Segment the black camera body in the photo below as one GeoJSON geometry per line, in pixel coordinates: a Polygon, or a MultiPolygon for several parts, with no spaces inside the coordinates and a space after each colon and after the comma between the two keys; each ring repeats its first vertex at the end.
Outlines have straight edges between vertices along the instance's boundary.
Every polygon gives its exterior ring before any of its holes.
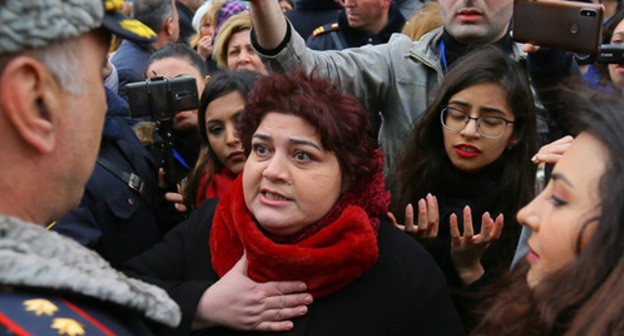
{"type": "Polygon", "coordinates": [[[624,64],[624,45],[602,44],[596,59],[596,63],[607,64],[624,64]]]}
{"type": "Polygon", "coordinates": [[[196,80],[193,77],[187,76],[171,79],[167,79],[163,77],[154,77],[145,81],[126,84],[125,89],[127,94],[131,117],[138,118],[150,117],[161,120],[172,119],[176,112],[197,109],[199,104],[196,80]]]}

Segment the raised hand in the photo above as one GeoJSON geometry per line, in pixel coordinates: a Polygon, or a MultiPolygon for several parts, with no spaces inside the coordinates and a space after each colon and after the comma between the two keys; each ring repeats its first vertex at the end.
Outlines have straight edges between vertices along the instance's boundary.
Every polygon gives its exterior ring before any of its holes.
{"type": "Polygon", "coordinates": [[[428,193],[425,198],[418,201],[418,215],[417,224],[414,226],[414,210],[412,204],[407,204],[405,212],[405,225],[398,224],[395,216],[390,211],[387,215],[394,226],[405,232],[409,233],[422,241],[427,241],[437,237],[439,226],[439,212],[437,198],[428,193]]]}
{"type": "Polygon", "coordinates": [[[307,305],[312,303],[313,299],[311,294],[305,293],[306,287],[305,283],[298,281],[289,281],[258,283],[250,279],[247,275],[248,263],[244,255],[227,274],[205,291],[199,302],[193,324],[193,329],[199,329],[218,325],[240,330],[273,331],[284,331],[292,329],[294,325],[290,319],[307,314],[307,305]]]}
{"type": "Polygon", "coordinates": [[[574,139],[572,136],[567,135],[557,140],[543,146],[539,149],[538,153],[534,155],[531,159],[533,163],[542,163],[555,164],[561,157],[570,146],[573,143],[574,139]]]}
{"type": "Polygon", "coordinates": [[[199,41],[198,40],[197,50],[198,54],[204,58],[205,59],[212,55],[213,49],[213,45],[212,41],[213,37],[212,35],[208,35],[201,37],[199,41]]]}
{"type": "Polygon", "coordinates": [[[502,214],[498,215],[494,221],[487,211],[482,216],[481,232],[475,236],[470,207],[466,206],[463,211],[463,221],[464,231],[463,236],[460,234],[458,226],[457,215],[453,214],[450,217],[451,249],[451,258],[458,273],[465,285],[469,284],[477,280],[485,273],[481,262],[481,256],[491,242],[499,238],[501,234],[504,223],[504,219],[502,214]]]}

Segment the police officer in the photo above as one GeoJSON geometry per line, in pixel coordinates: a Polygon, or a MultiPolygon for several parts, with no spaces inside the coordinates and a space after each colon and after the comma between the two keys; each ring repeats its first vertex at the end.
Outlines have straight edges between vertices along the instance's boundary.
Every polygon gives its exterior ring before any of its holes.
{"type": "Polygon", "coordinates": [[[338,22],[327,24],[315,29],[307,41],[307,45],[311,48],[317,50],[337,50],[362,46],[368,44],[377,44],[386,43],[393,33],[400,32],[406,21],[396,4],[391,0],[340,0],[344,8],[338,16],[338,22]]]}

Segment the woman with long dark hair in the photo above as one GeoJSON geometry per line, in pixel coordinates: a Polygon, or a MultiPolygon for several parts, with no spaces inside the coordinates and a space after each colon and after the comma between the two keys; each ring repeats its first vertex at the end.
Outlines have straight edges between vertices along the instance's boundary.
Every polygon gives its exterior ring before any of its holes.
{"type": "Polygon", "coordinates": [[[245,159],[241,143],[235,131],[235,127],[238,117],[243,110],[248,93],[259,76],[257,72],[247,71],[237,72],[219,72],[212,77],[202,93],[198,117],[199,131],[202,142],[202,148],[196,165],[189,175],[184,191],[184,198],[188,206],[192,208],[198,205],[205,199],[221,196],[243,168],[245,159]]]}
{"type": "Polygon", "coordinates": [[[543,192],[517,214],[518,221],[533,231],[528,243],[530,251],[501,287],[498,296],[486,305],[485,318],[473,333],[479,335],[618,335],[624,334],[624,250],[621,245],[624,238],[624,158],[620,153],[624,145],[624,115],[621,110],[624,103],[621,93],[609,96],[576,88],[560,93],[562,108],[574,112],[567,114],[577,120],[575,129],[582,131],[554,167],[551,178],[543,192]]]}
{"type": "Polygon", "coordinates": [[[520,226],[515,223],[514,214],[532,198],[535,169],[530,160],[537,148],[536,112],[528,81],[522,69],[505,54],[494,48],[485,48],[473,52],[458,61],[445,78],[427,111],[415,125],[394,176],[393,213],[399,215],[405,214],[399,227],[426,240],[426,246],[443,270],[456,295],[456,303],[469,328],[473,318],[468,310],[481,298],[467,297],[479,294],[477,289],[496,280],[510,265],[519,236],[520,226]],[[411,225],[417,216],[417,225],[411,225]]]}

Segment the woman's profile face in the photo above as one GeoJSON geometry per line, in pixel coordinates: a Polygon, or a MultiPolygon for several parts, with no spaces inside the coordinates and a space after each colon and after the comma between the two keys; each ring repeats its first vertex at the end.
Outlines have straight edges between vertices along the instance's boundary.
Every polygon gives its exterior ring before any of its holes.
{"type": "Polygon", "coordinates": [[[527,226],[533,231],[528,243],[530,250],[526,258],[530,264],[530,269],[527,276],[528,285],[533,287],[546,275],[559,269],[575,258],[578,249],[577,242],[581,233],[581,249],[591,233],[592,225],[587,226],[585,230],[581,231],[583,225],[600,214],[600,200],[598,194],[598,186],[600,178],[604,173],[608,158],[607,151],[597,139],[587,133],[583,133],[576,138],[571,146],[555,166],[549,182],[545,189],[530,203],[518,212],[517,219],[520,224],[527,226]]]}
{"type": "Polygon", "coordinates": [[[243,187],[246,205],[261,226],[268,231],[277,235],[287,235],[295,233],[309,225],[318,221],[330,210],[341,194],[342,178],[339,162],[335,154],[325,149],[321,142],[320,136],[316,129],[301,117],[277,112],[269,112],[263,118],[252,137],[252,148],[243,172],[243,187]]]}
{"type": "MultiPolygon", "coordinates": [[[[470,120],[464,128],[457,131],[442,127],[445,151],[454,166],[465,172],[477,172],[488,166],[499,158],[508,145],[513,145],[518,141],[512,138],[513,132],[513,124],[501,125],[504,129],[500,138],[495,139],[487,138],[478,133],[476,120],[470,120]]],[[[478,83],[462,90],[450,97],[447,107],[461,112],[473,118],[489,116],[502,118],[511,121],[515,120],[511,107],[507,105],[505,89],[496,83],[478,83]]]]}
{"type": "Polygon", "coordinates": [[[211,101],[208,105],[205,112],[205,121],[206,131],[211,150],[220,163],[232,173],[237,174],[241,172],[245,163],[245,157],[241,142],[236,133],[235,127],[238,116],[243,110],[245,105],[245,100],[241,94],[237,91],[233,91],[211,101]]]}

